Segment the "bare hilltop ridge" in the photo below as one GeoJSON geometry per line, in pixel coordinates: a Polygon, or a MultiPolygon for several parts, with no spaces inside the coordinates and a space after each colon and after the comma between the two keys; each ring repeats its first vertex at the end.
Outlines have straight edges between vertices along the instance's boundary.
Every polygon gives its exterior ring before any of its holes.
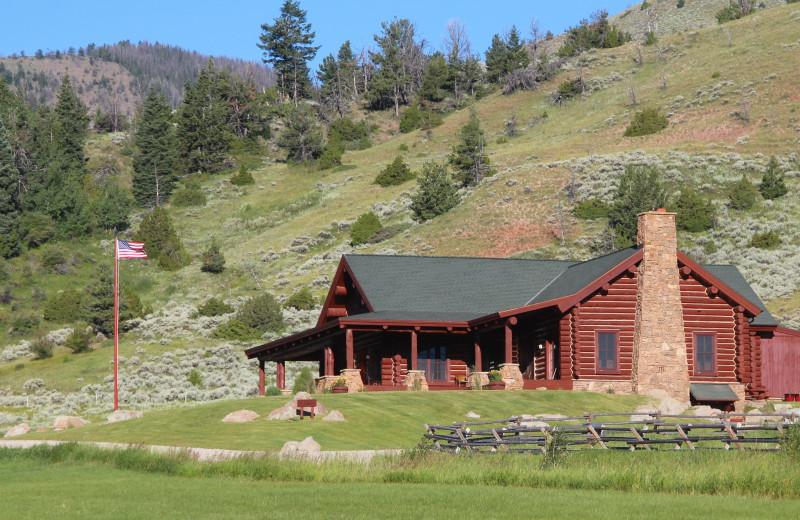
{"type": "MultiPolygon", "coordinates": [[[[392,106],[370,109],[363,97],[342,109],[351,121],[369,130],[365,137],[344,145],[339,164],[321,170],[317,162],[290,163],[281,140],[290,126],[280,112],[291,104],[272,100],[268,129],[252,141],[236,141],[218,172],[183,174],[174,193],[198,198],[161,205],[187,255],[180,269],[165,269],[155,259],[123,261],[120,276],[132,314],[123,321],[120,344],[123,406],[138,408],[251,396],[257,389],[257,369],[243,357],[243,349],[314,325],[342,253],[516,257],[581,260],[604,254],[619,244],[609,232],[608,208],[618,199],[619,179],[629,168],[656,172],[669,204],[710,216],[709,224],[679,231],[679,248],[701,263],[736,265],[782,325],[800,328],[800,162],[800,86],[795,78],[800,66],[800,5],[768,0],[740,19],[717,25],[715,15],[728,1],[687,0],[681,9],[671,0],[633,6],[608,20],[633,37],[621,46],[556,58],[560,34],[542,42],[555,69],[532,88],[505,94],[503,86],[487,86],[479,96],[433,103],[442,123],[404,132],[392,106]],[[399,184],[382,186],[375,179],[398,157],[419,180],[426,165],[448,164],[474,112],[483,132],[491,172],[454,190],[457,205],[434,218],[420,219],[412,206],[421,186],[413,176],[399,184]],[[649,135],[624,136],[635,118],[647,109],[666,119],[665,128],[649,135]],[[781,177],[786,193],[771,199],[758,190],[769,171],[781,177]],[[354,238],[354,225],[371,212],[379,223],[361,240],[354,238]],[[754,192],[748,209],[731,200],[743,179],[754,192]],[[225,258],[219,271],[204,269],[212,243],[225,258]],[[281,320],[277,327],[241,329],[253,315],[258,320],[281,320]],[[267,293],[275,296],[255,310],[246,305],[267,293]],[[254,182],[232,181],[244,169],[254,182]],[[700,198],[677,203],[691,191],[700,198]],[[257,310],[270,307],[270,317],[257,310]]],[[[35,427],[63,414],[97,418],[111,407],[111,340],[95,327],[86,334],[87,349],[71,349],[73,333],[87,329],[86,318],[68,320],[51,314],[57,301],[85,310],[87,294],[102,300],[99,272],[113,266],[113,233],[101,229],[78,239],[31,244],[1,264],[0,276],[0,429],[24,419],[35,427]]],[[[132,123],[144,97],[142,74],[111,60],[77,54],[73,55],[0,59],[8,85],[15,89],[36,74],[46,75],[51,94],[43,93],[33,105],[52,104],[67,71],[83,103],[108,113],[109,91],[132,123]]],[[[134,127],[115,132],[90,132],[85,150],[87,173],[81,184],[97,205],[108,178],[128,192],[134,184],[134,127]]],[[[123,238],[136,239],[154,211],[133,205],[123,238]]],[[[312,118],[327,144],[336,115],[324,101],[312,100],[320,114],[312,118]]],[[[163,89],[171,109],[182,101],[182,82],[163,89]]],[[[260,89],[275,86],[273,73],[262,67],[260,89]]],[[[289,386],[300,377],[301,365],[287,367],[289,386]]],[[[247,77],[248,63],[231,73],[247,77]]],[[[208,59],[198,56],[197,75],[208,59]]]]}

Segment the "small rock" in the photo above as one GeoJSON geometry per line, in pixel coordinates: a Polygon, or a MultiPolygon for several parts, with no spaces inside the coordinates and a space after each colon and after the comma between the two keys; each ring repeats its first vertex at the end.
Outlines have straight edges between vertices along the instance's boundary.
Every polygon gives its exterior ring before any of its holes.
{"type": "Polygon", "coordinates": [[[294,453],[298,451],[298,447],[299,443],[296,441],[290,441],[285,443],[280,452],[282,455],[294,453]]]}
{"type": "Polygon", "coordinates": [[[117,410],[111,414],[107,416],[106,424],[129,420],[136,418],[141,418],[143,415],[142,411],[122,410],[117,410]]]}
{"type": "Polygon", "coordinates": [[[73,416],[59,416],[54,420],[53,429],[56,430],[65,430],[71,427],[76,428],[81,427],[86,424],[90,422],[79,417],[73,416]]]}
{"type": "Polygon", "coordinates": [[[343,422],[346,420],[345,419],[342,413],[337,410],[332,410],[329,414],[322,419],[324,421],[339,422],[343,422]]]}
{"type": "Polygon", "coordinates": [[[748,406],[759,409],[763,408],[766,405],[766,401],[762,400],[745,400],[745,406],[748,406]]]}
{"type": "Polygon", "coordinates": [[[705,406],[700,406],[695,409],[694,415],[698,417],[706,417],[719,415],[722,411],[709,406],[705,406]]]}
{"type": "Polygon", "coordinates": [[[657,413],[657,407],[652,404],[647,404],[645,405],[641,405],[637,407],[634,414],[630,416],[630,422],[638,422],[650,420],[653,418],[650,414],[657,413]]]}
{"type": "Polygon", "coordinates": [[[260,417],[259,414],[251,410],[244,409],[232,412],[225,416],[222,420],[222,422],[229,423],[236,423],[249,422],[260,417]]]}
{"type": "Polygon", "coordinates": [[[778,413],[788,413],[792,409],[792,405],[783,403],[778,403],[780,404],[774,404],[774,410],[778,413]]]}
{"type": "Polygon", "coordinates": [[[465,417],[469,418],[473,418],[476,419],[481,417],[481,416],[471,411],[470,411],[465,414],[465,417]]]}
{"type": "Polygon", "coordinates": [[[4,437],[7,438],[26,434],[30,432],[30,426],[26,423],[22,423],[18,425],[11,428],[5,433],[4,437]]]}

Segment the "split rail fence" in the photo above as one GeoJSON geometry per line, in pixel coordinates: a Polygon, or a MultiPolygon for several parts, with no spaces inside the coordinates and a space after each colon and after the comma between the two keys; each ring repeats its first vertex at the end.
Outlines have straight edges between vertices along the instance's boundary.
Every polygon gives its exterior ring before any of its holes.
{"type": "Polygon", "coordinates": [[[623,450],[706,449],[777,450],[785,429],[796,426],[799,415],[778,413],[752,414],[724,413],[714,416],[664,415],[657,412],[648,414],[636,414],[636,420],[618,420],[625,414],[613,413],[587,413],[580,417],[564,417],[553,420],[517,416],[502,420],[478,422],[455,422],[451,425],[425,425],[426,431],[425,438],[429,439],[435,449],[448,452],[504,452],[543,453],[554,441],[563,449],[571,451],[588,447],[623,450]],[[559,422],[555,427],[549,422],[559,422]]]}

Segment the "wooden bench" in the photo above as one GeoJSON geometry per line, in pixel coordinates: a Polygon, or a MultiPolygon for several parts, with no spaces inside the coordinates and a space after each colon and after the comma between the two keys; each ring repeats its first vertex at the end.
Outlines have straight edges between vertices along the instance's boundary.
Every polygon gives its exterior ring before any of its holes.
{"type": "Polygon", "coordinates": [[[310,417],[313,421],[314,417],[314,410],[317,405],[317,401],[314,399],[298,399],[296,403],[297,411],[299,413],[301,420],[304,416],[305,408],[310,408],[310,417]]]}

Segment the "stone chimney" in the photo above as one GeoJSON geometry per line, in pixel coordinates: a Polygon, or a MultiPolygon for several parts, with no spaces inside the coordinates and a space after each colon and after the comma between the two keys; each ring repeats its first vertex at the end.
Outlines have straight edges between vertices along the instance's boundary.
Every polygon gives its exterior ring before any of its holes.
{"type": "Polygon", "coordinates": [[[638,244],[643,247],[643,257],[638,270],[638,285],[634,337],[632,382],[634,394],[646,394],[654,390],[663,391],[682,402],[688,402],[690,387],[682,308],[680,295],[675,214],[660,209],[640,214],[638,218],[638,244]]]}

